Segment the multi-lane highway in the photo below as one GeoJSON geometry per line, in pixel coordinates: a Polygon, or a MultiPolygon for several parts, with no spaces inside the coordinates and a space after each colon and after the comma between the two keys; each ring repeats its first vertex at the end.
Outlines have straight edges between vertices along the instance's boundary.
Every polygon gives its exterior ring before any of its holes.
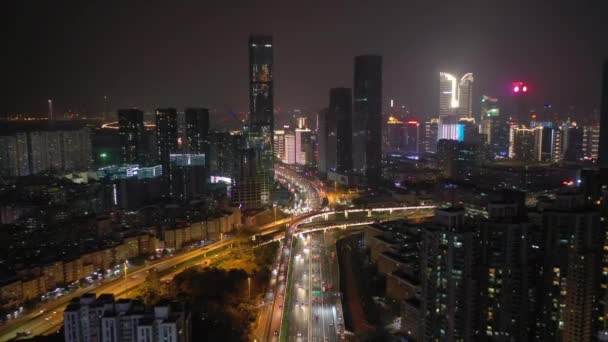
{"type": "Polygon", "coordinates": [[[297,207],[302,208],[290,222],[276,267],[278,275],[271,281],[269,293],[266,298],[267,304],[262,311],[259,322],[262,327],[261,340],[268,341],[336,341],[344,339],[343,313],[339,291],[339,272],[336,259],[335,240],[326,231],[333,228],[341,228],[371,223],[383,218],[375,217],[382,214],[385,219],[404,212],[408,212],[424,218],[435,206],[404,206],[385,208],[351,209],[340,211],[321,211],[322,197],[326,195],[317,181],[310,180],[289,169],[277,167],[278,179],[299,190],[301,202],[297,207]],[[360,215],[358,220],[330,225],[321,223],[332,217],[336,220],[344,220],[336,217],[341,215],[347,221],[350,215],[360,215]],[[316,221],[321,224],[321,228],[308,227],[304,229],[300,226],[316,221]],[[300,233],[309,232],[305,235],[300,233]]]}
{"type": "Polygon", "coordinates": [[[276,341],[289,332],[281,330],[288,328],[283,326],[282,322],[286,307],[286,296],[290,295],[287,290],[286,284],[292,284],[288,278],[290,273],[293,239],[293,233],[297,224],[311,215],[319,212],[322,203],[323,191],[316,183],[305,178],[294,171],[279,165],[275,165],[275,173],[278,181],[286,185],[291,189],[297,190],[297,201],[294,206],[294,218],[290,221],[276,266],[277,274],[271,281],[269,294],[267,294],[268,304],[261,312],[259,322],[261,339],[265,341],[276,341]]]}
{"type": "Polygon", "coordinates": [[[287,331],[287,341],[336,341],[341,340],[344,332],[343,321],[343,314],[339,292],[339,274],[336,261],[335,242],[332,234],[322,233],[315,233],[299,237],[294,249],[294,259],[291,282],[287,285],[293,295],[285,307],[285,314],[290,316],[288,327],[284,327],[287,331]]]}
{"type": "Polygon", "coordinates": [[[63,311],[71,299],[79,296],[87,292],[110,293],[117,295],[135,288],[142,284],[146,278],[147,273],[154,268],[161,272],[169,270],[176,267],[180,264],[199,257],[216,252],[220,249],[228,247],[233,243],[232,239],[226,239],[203,248],[199,248],[179,254],[169,258],[158,261],[147,266],[128,273],[126,277],[122,277],[105,283],[98,283],[77,291],[67,296],[40,306],[34,311],[12,322],[9,322],[0,329],[0,341],[5,341],[16,337],[18,333],[25,333],[33,335],[43,335],[53,333],[60,329],[63,319],[63,311]]]}

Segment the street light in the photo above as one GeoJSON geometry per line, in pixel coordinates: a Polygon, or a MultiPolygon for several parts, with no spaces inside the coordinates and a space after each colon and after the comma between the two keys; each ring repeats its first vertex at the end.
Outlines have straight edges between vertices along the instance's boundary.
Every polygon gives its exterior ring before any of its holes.
{"type": "Polygon", "coordinates": [[[251,294],[251,278],[249,277],[247,278],[248,282],[248,297],[250,300],[251,294]]]}

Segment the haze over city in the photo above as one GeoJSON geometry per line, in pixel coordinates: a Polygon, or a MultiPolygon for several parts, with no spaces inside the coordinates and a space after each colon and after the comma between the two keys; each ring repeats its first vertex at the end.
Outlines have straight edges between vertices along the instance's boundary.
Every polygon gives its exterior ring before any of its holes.
{"type": "Polygon", "coordinates": [[[575,2],[513,1],[490,4],[485,1],[468,1],[464,4],[443,1],[415,2],[378,1],[318,2],[299,4],[271,1],[260,4],[246,1],[181,3],[107,1],[96,3],[64,1],[34,5],[20,2],[9,3],[2,25],[4,49],[16,53],[5,54],[3,96],[0,113],[38,113],[46,111],[46,98],[53,98],[58,109],[95,112],[103,110],[103,96],[108,96],[114,108],[138,106],[147,109],[170,105],[186,106],[205,105],[222,112],[247,110],[246,66],[242,62],[248,53],[242,42],[250,33],[272,33],[277,45],[275,53],[276,108],[283,110],[306,107],[314,111],[325,105],[328,87],[340,85],[347,86],[352,82],[352,65],[347,62],[353,55],[375,53],[384,55],[384,104],[391,98],[416,112],[428,115],[437,110],[434,94],[436,73],[443,70],[457,73],[472,72],[476,75],[476,87],[493,96],[506,96],[511,80],[526,78],[534,87],[533,102],[564,107],[572,105],[590,110],[598,107],[599,66],[608,49],[602,42],[608,33],[602,19],[607,9],[604,1],[575,2]]]}

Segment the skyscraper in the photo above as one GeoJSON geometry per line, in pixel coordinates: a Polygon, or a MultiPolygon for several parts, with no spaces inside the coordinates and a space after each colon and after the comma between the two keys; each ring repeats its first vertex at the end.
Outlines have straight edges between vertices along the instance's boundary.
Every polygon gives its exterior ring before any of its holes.
{"type": "Polygon", "coordinates": [[[602,184],[608,184],[608,60],[605,60],[603,71],[600,116],[600,130],[599,145],[600,147],[598,152],[599,164],[602,176],[602,184]]]}
{"type": "Polygon", "coordinates": [[[376,181],[381,176],[382,138],[382,56],[376,55],[363,55],[355,57],[354,74],[354,111],[352,119],[352,164],[354,172],[364,173],[370,182],[376,181]]]}
{"type": "Polygon", "coordinates": [[[493,140],[493,128],[500,120],[500,111],[498,107],[498,99],[483,95],[481,101],[480,133],[486,135],[486,142],[492,146],[493,140]]]}
{"type": "Polygon", "coordinates": [[[472,227],[468,227],[464,222],[464,209],[451,208],[435,209],[435,225],[422,231],[421,275],[422,283],[422,312],[426,313],[424,317],[424,327],[425,341],[474,341],[478,332],[477,328],[480,317],[479,312],[479,282],[476,273],[479,261],[479,233],[472,227]]]}
{"type": "MultiPolygon", "coordinates": [[[[350,88],[332,88],[330,91],[330,101],[328,119],[335,119],[336,135],[336,171],[340,173],[347,173],[352,171],[352,93],[350,88]]],[[[327,152],[332,154],[332,151],[327,152]]]]}
{"type": "Polygon", "coordinates": [[[212,132],[209,134],[210,148],[209,158],[206,158],[206,162],[209,168],[210,175],[216,177],[235,179],[238,174],[239,170],[238,163],[240,159],[240,150],[245,145],[243,133],[239,131],[234,131],[232,132],[212,132]]]}
{"type": "Polygon", "coordinates": [[[600,131],[599,126],[594,125],[592,126],[587,126],[583,127],[583,143],[582,147],[583,157],[586,159],[592,159],[597,160],[598,156],[599,138],[600,131]]]}
{"type": "Polygon", "coordinates": [[[567,341],[592,341],[598,328],[600,281],[602,270],[601,258],[602,254],[602,231],[599,213],[586,207],[585,198],[581,195],[568,193],[557,195],[555,207],[544,210],[542,216],[542,249],[544,253],[542,290],[541,295],[541,313],[539,317],[539,335],[536,340],[550,341],[560,340],[567,341]]]}
{"type": "Polygon", "coordinates": [[[295,164],[296,162],[296,135],[292,132],[288,133],[286,133],[284,137],[285,141],[285,147],[283,159],[282,158],[283,163],[288,164],[295,164]]]}
{"type": "Polygon", "coordinates": [[[306,165],[311,163],[312,156],[312,152],[311,131],[306,128],[297,128],[295,131],[295,163],[302,165],[306,165]]]}
{"type": "Polygon", "coordinates": [[[249,146],[255,149],[258,160],[257,170],[261,187],[261,198],[262,204],[268,204],[270,200],[270,191],[271,185],[274,181],[274,164],[273,141],[274,122],[273,103],[273,42],[271,36],[263,35],[254,35],[249,37],[249,85],[250,107],[250,121],[249,146]]]}
{"type": "Polygon", "coordinates": [[[542,151],[542,141],[543,127],[539,126],[532,129],[524,128],[512,127],[512,138],[510,156],[513,159],[524,162],[537,162],[541,161],[542,151]]]}
{"type": "Polygon", "coordinates": [[[283,159],[285,152],[285,130],[275,130],[274,133],[274,139],[273,143],[274,147],[274,156],[278,159],[283,159]]]}
{"type": "Polygon", "coordinates": [[[440,72],[439,95],[439,115],[448,115],[457,113],[459,107],[458,96],[458,82],[457,77],[453,75],[445,72],[440,72]]]}
{"type": "Polygon", "coordinates": [[[144,133],[143,112],[137,109],[125,109],[123,110],[118,110],[119,134],[121,140],[122,158],[124,164],[132,164],[139,163],[141,158],[143,146],[142,145],[142,141],[144,133]]]}
{"type": "Polygon", "coordinates": [[[162,167],[163,177],[167,185],[170,185],[171,171],[170,154],[176,150],[177,146],[177,111],[173,108],[166,108],[162,109],[157,109],[155,113],[156,121],[156,142],[158,159],[162,167]]]}
{"type": "Polygon", "coordinates": [[[425,122],[424,150],[424,151],[428,153],[432,153],[436,152],[439,132],[439,119],[434,118],[429,121],[425,122]]]}
{"type": "Polygon", "coordinates": [[[584,157],[583,152],[583,129],[574,125],[572,125],[564,130],[563,151],[563,160],[568,161],[574,162],[579,161],[584,157]]]}
{"type": "Polygon", "coordinates": [[[407,135],[405,123],[394,116],[390,115],[386,124],[385,130],[386,140],[386,144],[385,151],[388,153],[398,153],[403,152],[407,135]]]}
{"type": "Polygon", "coordinates": [[[520,219],[517,207],[518,203],[507,201],[488,203],[489,218],[480,221],[480,238],[482,267],[480,275],[482,299],[480,307],[482,311],[482,335],[486,334],[488,340],[531,341],[534,328],[534,315],[537,304],[538,249],[536,239],[537,233],[533,224],[520,219]],[[504,340],[497,336],[505,336],[504,340]]]}
{"type": "Polygon", "coordinates": [[[319,124],[318,133],[319,144],[318,147],[319,152],[318,169],[319,173],[326,175],[328,170],[335,169],[336,155],[336,128],[335,113],[330,113],[327,108],[320,111],[318,117],[319,124]]]}
{"type": "Polygon", "coordinates": [[[472,118],[473,90],[473,85],[474,79],[472,73],[466,73],[461,79],[459,85],[459,92],[458,96],[459,106],[459,113],[461,117],[472,118]]]}
{"type": "Polygon", "coordinates": [[[195,153],[204,153],[208,159],[208,148],[209,118],[209,113],[208,109],[202,108],[188,108],[185,112],[186,135],[188,151],[195,153]]]}
{"type": "Polygon", "coordinates": [[[259,159],[255,157],[256,150],[249,148],[240,150],[238,175],[233,180],[232,200],[234,204],[245,209],[253,209],[258,208],[262,205],[260,193],[261,189],[257,169],[257,162],[259,159]]]}
{"type": "Polygon", "coordinates": [[[474,78],[472,73],[467,73],[459,80],[455,75],[448,73],[440,72],[440,81],[439,88],[440,92],[439,97],[439,115],[456,115],[469,118],[472,117],[472,112],[473,86],[474,78]]]}

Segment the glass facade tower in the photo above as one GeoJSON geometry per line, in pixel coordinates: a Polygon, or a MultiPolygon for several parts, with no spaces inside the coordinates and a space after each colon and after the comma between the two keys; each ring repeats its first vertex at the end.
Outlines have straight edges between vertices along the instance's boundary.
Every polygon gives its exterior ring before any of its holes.
{"type": "Polygon", "coordinates": [[[270,203],[270,188],[274,181],[274,164],[273,141],[274,124],[273,101],[273,44],[272,37],[267,35],[254,35],[249,37],[249,85],[250,107],[250,129],[248,137],[248,145],[255,150],[258,161],[257,173],[259,178],[261,202],[264,206],[270,203]]]}

